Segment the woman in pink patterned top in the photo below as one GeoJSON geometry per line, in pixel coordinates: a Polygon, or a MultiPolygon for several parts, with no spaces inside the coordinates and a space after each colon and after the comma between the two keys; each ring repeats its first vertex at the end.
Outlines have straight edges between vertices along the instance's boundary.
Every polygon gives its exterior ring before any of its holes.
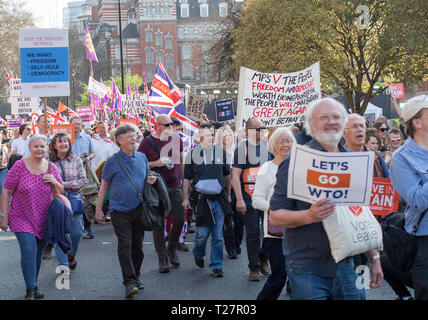
{"type": "Polygon", "coordinates": [[[64,192],[61,178],[55,165],[51,165],[51,174],[49,174],[48,168],[49,162],[44,158],[47,151],[47,141],[45,135],[35,135],[30,138],[29,146],[30,156],[17,161],[8,173],[4,185],[0,201],[1,216],[0,227],[6,231],[9,224],[11,231],[15,233],[17,239],[20,247],[21,255],[21,266],[27,289],[26,299],[44,298],[37,290],[37,280],[40,268],[42,256],[46,243],[43,238],[44,236],[44,226],[48,208],[53,198],[50,183],[54,186],[56,192],[60,193],[64,192]]]}

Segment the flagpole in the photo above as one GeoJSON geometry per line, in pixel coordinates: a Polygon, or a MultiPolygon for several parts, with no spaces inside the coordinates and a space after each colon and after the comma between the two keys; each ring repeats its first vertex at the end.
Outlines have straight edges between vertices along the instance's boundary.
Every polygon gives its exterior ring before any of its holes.
{"type": "Polygon", "coordinates": [[[120,52],[121,70],[122,89],[122,92],[120,93],[124,94],[124,82],[123,63],[123,53],[122,34],[122,25],[121,12],[121,8],[120,1],[122,0],[118,0],[119,21],[119,27],[120,45],[120,52]]]}
{"type": "MultiPolygon", "coordinates": [[[[47,116],[47,97],[45,97],[43,98],[44,108],[44,114],[45,120],[44,118],[45,126],[45,127],[47,131],[50,130],[48,129],[47,116]]],[[[49,137],[49,132],[48,132],[47,132],[47,137],[49,137]]]]}

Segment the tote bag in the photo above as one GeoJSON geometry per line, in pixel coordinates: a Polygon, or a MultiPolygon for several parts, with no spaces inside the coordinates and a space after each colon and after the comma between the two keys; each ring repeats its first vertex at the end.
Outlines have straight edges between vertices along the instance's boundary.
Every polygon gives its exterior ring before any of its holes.
{"type": "Polygon", "coordinates": [[[336,263],[348,257],[363,253],[373,249],[382,250],[383,246],[382,241],[382,232],[381,227],[368,207],[354,206],[336,206],[334,213],[322,221],[325,230],[329,241],[332,255],[336,263]]]}

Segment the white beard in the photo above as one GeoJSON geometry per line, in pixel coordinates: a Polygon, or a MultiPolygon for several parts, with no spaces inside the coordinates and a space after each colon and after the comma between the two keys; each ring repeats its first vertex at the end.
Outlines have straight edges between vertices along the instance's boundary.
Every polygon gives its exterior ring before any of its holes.
{"type": "Polygon", "coordinates": [[[336,133],[331,133],[319,132],[314,135],[314,138],[323,145],[326,145],[332,147],[336,147],[341,139],[342,137],[343,131],[340,131],[340,130],[336,133]]]}

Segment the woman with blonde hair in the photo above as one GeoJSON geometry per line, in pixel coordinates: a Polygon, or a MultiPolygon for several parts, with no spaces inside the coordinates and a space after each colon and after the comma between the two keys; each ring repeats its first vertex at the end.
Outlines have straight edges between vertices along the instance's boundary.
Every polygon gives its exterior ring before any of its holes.
{"type": "Polygon", "coordinates": [[[257,298],[259,300],[276,300],[280,294],[286,282],[286,274],[285,259],[282,249],[282,242],[283,228],[272,227],[269,225],[268,212],[270,199],[273,193],[276,182],[276,173],[281,162],[288,156],[291,151],[292,146],[296,143],[296,139],[289,128],[283,127],[275,129],[268,142],[268,151],[274,155],[274,159],[263,164],[257,175],[254,193],[252,196],[252,203],[253,207],[264,212],[263,229],[264,233],[263,246],[268,251],[268,258],[271,268],[271,273],[260,293],[257,298]]]}

